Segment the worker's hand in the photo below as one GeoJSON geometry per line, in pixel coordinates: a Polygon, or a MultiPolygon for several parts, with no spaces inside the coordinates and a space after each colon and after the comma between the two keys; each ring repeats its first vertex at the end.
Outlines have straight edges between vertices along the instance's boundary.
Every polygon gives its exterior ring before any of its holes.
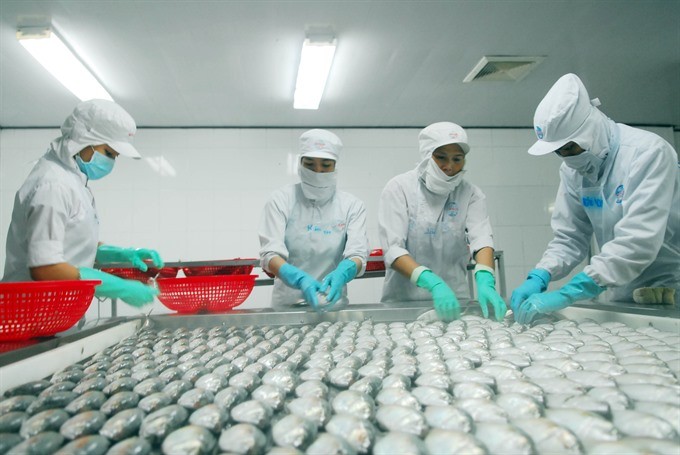
{"type": "Polygon", "coordinates": [[[497,321],[502,321],[507,311],[507,307],[505,302],[502,297],[498,294],[495,288],[495,278],[491,272],[484,270],[480,270],[475,273],[475,277],[477,288],[478,300],[484,317],[488,318],[489,314],[488,305],[491,304],[494,310],[494,314],[497,321]]]}
{"type": "Polygon", "coordinates": [[[426,289],[431,293],[433,298],[435,311],[440,319],[447,322],[457,319],[460,315],[460,306],[455,294],[445,282],[438,276],[429,270],[425,270],[419,276],[417,282],[417,286],[426,289]]]}
{"type": "Polygon", "coordinates": [[[319,306],[317,294],[321,290],[322,286],[320,283],[305,272],[292,265],[285,263],[279,268],[278,275],[281,280],[287,285],[293,288],[301,290],[307,302],[315,311],[319,311],[319,306]]]}
{"type": "Polygon", "coordinates": [[[511,296],[511,307],[513,313],[517,313],[519,306],[532,295],[546,291],[548,284],[550,281],[551,277],[550,273],[543,269],[534,269],[529,272],[526,281],[514,290],[511,296]]]}
{"type": "Polygon", "coordinates": [[[535,294],[520,304],[517,311],[513,311],[516,322],[523,324],[529,324],[537,314],[544,314],[559,310],[567,307],[579,300],[591,299],[595,297],[606,289],[599,286],[587,275],[583,271],[573,277],[572,280],[557,291],[535,294]]]}
{"type": "Polygon", "coordinates": [[[135,267],[144,272],[148,270],[148,267],[144,260],[151,260],[155,268],[162,268],[164,264],[158,252],[154,250],[141,248],[137,249],[131,248],[123,248],[110,245],[100,245],[97,250],[96,261],[99,264],[103,264],[121,262],[131,263],[135,267]]]}
{"type": "Polygon", "coordinates": [[[117,298],[134,307],[140,307],[153,302],[155,296],[160,292],[156,289],[134,280],[126,280],[92,268],[81,267],[79,270],[81,279],[86,280],[100,280],[102,283],[95,288],[95,296],[100,297],[117,298]]]}
{"type": "Polygon", "coordinates": [[[355,261],[348,259],[343,259],[338,265],[336,269],[325,277],[322,282],[322,292],[327,292],[328,305],[324,306],[327,311],[341,298],[344,286],[352,280],[357,275],[357,267],[355,261]]]}

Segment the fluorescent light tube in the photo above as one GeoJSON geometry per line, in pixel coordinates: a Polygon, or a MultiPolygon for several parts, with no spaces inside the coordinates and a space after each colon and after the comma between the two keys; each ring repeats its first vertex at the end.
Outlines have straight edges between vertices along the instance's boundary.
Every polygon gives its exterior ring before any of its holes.
{"type": "Polygon", "coordinates": [[[317,41],[307,38],[303,44],[294,97],[294,109],[318,109],[324,90],[336,48],[336,40],[317,41]]]}
{"type": "Polygon", "coordinates": [[[68,48],[50,28],[30,29],[20,29],[17,33],[17,38],[27,51],[63,85],[82,101],[96,98],[114,101],[111,96],[83,64],[68,48]]]}

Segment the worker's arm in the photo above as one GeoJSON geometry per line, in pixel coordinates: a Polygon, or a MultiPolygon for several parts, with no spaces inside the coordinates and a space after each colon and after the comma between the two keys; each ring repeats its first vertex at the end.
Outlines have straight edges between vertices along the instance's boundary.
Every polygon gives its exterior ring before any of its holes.
{"type": "Polygon", "coordinates": [[[67,262],[35,267],[31,267],[30,270],[31,278],[35,281],[64,280],[80,280],[80,275],[79,270],[67,262]]]}

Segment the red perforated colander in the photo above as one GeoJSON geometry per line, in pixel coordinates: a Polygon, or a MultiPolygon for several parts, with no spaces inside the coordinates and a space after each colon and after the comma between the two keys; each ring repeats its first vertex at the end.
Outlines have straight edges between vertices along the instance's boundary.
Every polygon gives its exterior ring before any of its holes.
{"type": "MultiPolygon", "coordinates": [[[[384,261],[368,261],[366,267],[366,271],[372,271],[385,270],[385,266],[384,261]]],[[[383,249],[375,249],[371,251],[369,256],[374,257],[378,256],[383,256],[383,249]]]]}
{"type": "Polygon", "coordinates": [[[221,312],[230,310],[244,302],[253,290],[256,275],[217,275],[213,276],[198,276],[182,278],[163,278],[156,281],[159,291],[158,299],[169,309],[180,313],[189,314],[201,312],[221,312]]]}
{"type": "Polygon", "coordinates": [[[70,328],[84,315],[94,296],[95,287],[102,282],[96,280],[69,280],[65,281],[51,281],[0,283],[0,341],[19,340],[24,340],[36,337],[50,336],[70,328]]]}
{"type": "Polygon", "coordinates": [[[128,267],[124,268],[102,268],[101,271],[124,279],[136,280],[146,284],[149,280],[157,275],[160,278],[168,278],[175,277],[177,274],[179,269],[175,267],[164,267],[160,269],[149,267],[147,271],[145,272],[133,267],[128,267]]]}
{"type": "MultiPolygon", "coordinates": [[[[205,265],[203,266],[191,266],[181,267],[186,277],[200,276],[223,275],[247,275],[251,273],[255,265],[205,265]]],[[[237,258],[232,260],[252,261],[256,258],[246,259],[237,258]]]]}

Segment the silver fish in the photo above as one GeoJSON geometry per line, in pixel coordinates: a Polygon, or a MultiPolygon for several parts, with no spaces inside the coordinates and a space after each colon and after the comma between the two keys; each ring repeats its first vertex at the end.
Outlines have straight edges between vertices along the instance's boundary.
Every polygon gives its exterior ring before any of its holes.
{"type": "Polygon", "coordinates": [[[314,381],[312,380],[325,381],[328,375],[327,370],[320,368],[311,367],[313,368],[308,368],[302,371],[299,376],[301,381],[314,381]]]}
{"type": "Polygon", "coordinates": [[[376,429],[371,423],[365,420],[359,419],[353,416],[344,414],[339,414],[333,416],[327,424],[325,428],[328,433],[344,438],[358,453],[369,453],[375,441],[376,435],[376,429]]]}
{"type": "Polygon", "coordinates": [[[432,429],[428,434],[424,441],[428,451],[432,455],[448,455],[452,454],[469,455],[485,455],[488,453],[485,446],[469,434],[461,431],[438,429],[432,429]]]}
{"type": "Polygon", "coordinates": [[[376,414],[376,420],[380,428],[386,431],[393,431],[413,434],[418,437],[422,437],[427,433],[428,427],[426,420],[421,412],[410,407],[390,405],[380,406],[376,414]]]}
{"type": "Polygon", "coordinates": [[[263,384],[251,393],[252,398],[262,402],[271,407],[275,412],[282,408],[287,393],[282,389],[273,385],[263,384]]]}
{"type": "Polygon", "coordinates": [[[101,391],[107,395],[113,395],[119,392],[126,391],[132,391],[138,382],[130,377],[124,377],[113,381],[106,385],[101,391]]]}
{"type": "Polygon", "coordinates": [[[631,455],[634,454],[645,455],[649,454],[670,455],[677,455],[678,451],[678,445],[677,441],[670,441],[653,438],[625,438],[618,441],[610,442],[604,442],[596,444],[588,448],[588,453],[598,455],[623,454],[631,455]]]}
{"type": "Polygon", "coordinates": [[[408,391],[400,388],[383,388],[376,397],[376,402],[380,405],[397,405],[410,407],[420,411],[421,405],[417,398],[408,391]]]}
{"type": "Polygon", "coordinates": [[[36,400],[31,402],[26,411],[29,415],[33,415],[39,412],[50,409],[59,409],[64,407],[78,396],[78,394],[71,391],[58,391],[50,394],[38,397],[36,400]]]}
{"type": "Polygon", "coordinates": [[[24,421],[25,421],[30,417],[27,413],[18,411],[13,411],[0,416],[0,433],[18,433],[19,430],[24,421]]]}
{"type": "Polygon", "coordinates": [[[292,447],[298,449],[303,449],[309,445],[316,437],[317,427],[315,423],[311,421],[293,414],[288,414],[272,426],[272,434],[274,442],[279,446],[292,447]]]}
{"type": "Polygon", "coordinates": [[[137,434],[142,422],[145,417],[145,413],[141,410],[137,408],[127,409],[119,412],[107,420],[98,433],[114,441],[119,441],[137,434]]]}
{"type": "Polygon", "coordinates": [[[214,403],[219,407],[224,410],[228,412],[236,405],[244,401],[248,397],[248,393],[246,389],[239,387],[229,386],[216,394],[214,398],[214,403]]]}
{"type": "Polygon", "coordinates": [[[5,397],[12,397],[22,395],[38,395],[45,389],[51,386],[53,384],[46,380],[39,380],[35,381],[31,381],[9,389],[5,393],[5,397]]]}
{"type": "Polygon", "coordinates": [[[100,435],[86,435],[72,441],[67,444],[57,451],[56,450],[55,455],[104,455],[108,450],[110,443],[108,439],[100,435]]]}
{"type": "Polygon", "coordinates": [[[496,398],[496,403],[505,410],[510,419],[518,419],[537,418],[542,415],[542,405],[530,396],[519,393],[501,393],[496,398]]]}
{"type": "Polygon", "coordinates": [[[67,391],[71,391],[76,387],[76,383],[69,381],[62,382],[58,382],[43,390],[37,397],[42,397],[57,392],[67,391]]]}
{"type": "Polygon", "coordinates": [[[150,413],[169,405],[173,403],[172,397],[168,394],[164,392],[158,392],[149,395],[145,397],[140,400],[137,406],[146,413],[150,413]]]}
{"type": "Polygon", "coordinates": [[[345,367],[339,367],[331,370],[328,374],[328,379],[330,383],[336,387],[343,389],[346,389],[354,383],[358,379],[359,375],[357,370],[351,368],[345,367]]]}
{"type": "Polygon", "coordinates": [[[488,385],[480,383],[470,382],[458,382],[453,387],[453,396],[458,399],[474,398],[493,399],[494,395],[495,395],[493,391],[488,385]]]}
{"type": "Polygon", "coordinates": [[[352,384],[348,389],[362,393],[363,393],[372,397],[375,397],[381,388],[382,384],[381,380],[375,376],[366,376],[352,384]]]}
{"type": "Polygon", "coordinates": [[[451,430],[460,431],[468,433],[472,431],[473,425],[472,418],[465,411],[453,406],[429,406],[425,408],[424,415],[427,422],[430,427],[445,430],[451,430]]]}
{"type": "Polygon", "coordinates": [[[311,455],[354,455],[358,452],[343,438],[329,433],[320,433],[314,442],[306,449],[306,454],[311,455]]]}
{"type": "Polygon", "coordinates": [[[173,431],[165,438],[162,444],[162,452],[166,455],[205,455],[212,454],[217,443],[216,439],[211,432],[204,428],[199,426],[189,425],[173,431]]]}
{"type": "Polygon", "coordinates": [[[596,400],[606,402],[611,410],[616,410],[627,409],[631,407],[631,402],[627,395],[617,388],[611,387],[594,387],[587,392],[587,396],[591,397],[596,400]]]}
{"type": "Polygon", "coordinates": [[[215,398],[212,392],[199,388],[195,388],[182,394],[176,403],[190,410],[195,410],[201,407],[213,402],[215,398]]]}
{"type": "Polygon", "coordinates": [[[465,399],[456,401],[456,406],[463,410],[471,416],[475,422],[483,422],[506,423],[508,420],[508,416],[505,410],[497,404],[491,401],[483,399],[465,399]]]}
{"type": "Polygon", "coordinates": [[[0,453],[4,454],[8,452],[11,448],[17,446],[25,440],[17,434],[11,433],[4,433],[4,432],[0,434],[0,453]]]}
{"type": "Polygon", "coordinates": [[[585,445],[592,441],[598,442],[611,441],[617,440],[620,435],[612,423],[597,414],[589,412],[572,409],[553,409],[549,408],[545,410],[545,417],[560,425],[572,431],[585,445]]]}
{"type": "Polygon", "coordinates": [[[411,393],[418,401],[423,406],[437,406],[450,404],[453,400],[452,396],[447,391],[440,388],[425,386],[420,386],[412,389],[411,393]]]}
{"type": "Polygon", "coordinates": [[[331,416],[331,407],[325,399],[319,398],[311,395],[294,399],[287,403],[286,406],[289,412],[293,414],[311,421],[316,424],[317,427],[321,428],[327,423],[331,416]]]}
{"type": "Polygon", "coordinates": [[[496,387],[496,382],[495,378],[491,376],[475,370],[461,370],[459,371],[455,371],[450,374],[451,379],[453,383],[462,382],[476,382],[488,385],[490,387],[493,389],[496,387]]]}
{"type": "Polygon", "coordinates": [[[88,411],[77,414],[62,424],[60,428],[60,434],[70,441],[86,435],[97,433],[103,426],[107,420],[107,416],[103,413],[99,411],[88,411]]]}
{"type": "Polygon", "coordinates": [[[162,379],[157,377],[153,377],[140,381],[135,387],[134,385],[133,391],[142,397],[144,397],[161,391],[165,388],[166,382],[162,379]]]}
{"type": "Polygon", "coordinates": [[[135,408],[139,401],[139,396],[137,393],[124,391],[125,392],[120,392],[112,396],[100,406],[100,411],[107,415],[113,415],[126,409],[135,408]]]}
{"type": "Polygon", "coordinates": [[[339,392],[332,401],[331,405],[335,413],[340,414],[342,413],[349,414],[362,419],[372,419],[375,412],[375,405],[372,398],[370,396],[354,391],[347,390],[339,392]]]}
{"type": "Polygon", "coordinates": [[[423,441],[412,434],[394,431],[386,434],[382,437],[378,439],[373,449],[372,453],[376,455],[391,455],[395,454],[414,455],[427,454],[428,451],[423,441]]]}
{"type": "Polygon", "coordinates": [[[251,392],[263,382],[256,374],[244,372],[241,372],[236,374],[229,378],[229,386],[236,387],[240,387],[247,390],[249,392],[251,392]]]}
{"type": "Polygon", "coordinates": [[[161,442],[169,433],[182,426],[189,416],[188,411],[183,407],[179,405],[171,405],[152,413],[145,417],[140,428],[139,435],[151,441],[161,442]]]}
{"type": "Polygon", "coordinates": [[[617,410],[612,413],[612,422],[620,432],[628,436],[635,437],[665,439],[675,439],[678,435],[672,425],[665,420],[654,415],[639,411],[633,410],[617,410]]]}
{"type": "Polygon", "coordinates": [[[285,370],[274,369],[267,372],[262,378],[262,382],[263,384],[275,386],[285,391],[287,394],[293,391],[299,382],[297,375],[295,373],[285,370]]]}
{"type": "Polygon", "coordinates": [[[263,452],[267,444],[267,439],[260,429],[255,426],[248,424],[237,424],[227,429],[223,430],[218,441],[219,447],[223,452],[236,453],[244,455],[256,455],[263,452]]]}
{"type": "Polygon", "coordinates": [[[151,444],[146,439],[138,437],[132,437],[117,443],[109,449],[106,455],[148,455],[151,451],[151,444]]]}
{"type": "Polygon", "coordinates": [[[534,454],[535,452],[532,441],[525,433],[513,426],[506,424],[500,423],[482,422],[477,425],[475,431],[475,436],[478,440],[483,441],[490,453],[534,454]]]}
{"type": "Polygon", "coordinates": [[[195,387],[207,390],[213,393],[216,393],[228,385],[228,380],[225,376],[213,373],[208,373],[198,378],[195,383],[195,387]]]}
{"type": "Polygon", "coordinates": [[[634,384],[630,385],[621,385],[617,388],[631,399],[637,401],[650,401],[677,405],[680,401],[680,389],[676,386],[667,386],[652,384],[634,384]]]}
{"type": "Polygon", "coordinates": [[[532,379],[532,382],[541,388],[545,394],[549,394],[562,393],[574,395],[579,395],[585,393],[586,387],[569,379],[562,377],[555,377],[551,378],[536,378],[532,379]]]}
{"type": "Polygon", "coordinates": [[[636,401],[634,406],[636,410],[656,416],[663,419],[672,425],[675,431],[680,434],[680,406],[677,406],[666,403],[661,403],[641,401],[636,401]]]}
{"type": "Polygon", "coordinates": [[[405,390],[410,390],[411,384],[411,380],[409,376],[404,375],[400,374],[393,373],[383,378],[381,388],[385,389],[388,388],[397,388],[405,390]]]}
{"type": "Polygon", "coordinates": [[[7,453],[7,455],[48,454],[54,453],[62,444],[64,439],[60,434],[52,431],[46,431],[35,435],[12,447],[7,453]]]}
{"type": "Polygon", "coordinates": [[[528,419],[519,419],[513,420],[513,425],[525,433],[531,438],[538,453],[561,454],[582,454],[583,450],[577,437],[570,431],[545,418],[530,418],[528,419]]]}
{"type": "Polygon", "coordinates": [[[210,404],[200,408],[192,413],[189,418],[189,422],[190,424],[206,428],[216,434],[221,432],[228,420],[228,415],[226,411],[214,404],[210,404]]]}
{"type": "Polygon", "coordinates": [[[25,439],[29,438],[43,432],[58,431],[62,424],[70,418],[69,414],[63,410],[59,409],[50,409],[38,413],[23,422],[20,429],[19,434],[25,439]]]}
{"type": "Polygon", "coordinates": [[[247,423],[255,425],[263,429],[269,426],[274,411],[267,405],[256,400],[248,400],[233,407],[230,412],[230,415],[233,420],[240,423],[247,423]]]}
{"type": "Polygon", "coordinates": [[[0,402],[0,415],[3,415],[7,413],[12,412],[18,411],[22,412],[26,411],[31,404],[32,403],[37,400],[37,397],[28,395],[15,395],[0,402]]]}

